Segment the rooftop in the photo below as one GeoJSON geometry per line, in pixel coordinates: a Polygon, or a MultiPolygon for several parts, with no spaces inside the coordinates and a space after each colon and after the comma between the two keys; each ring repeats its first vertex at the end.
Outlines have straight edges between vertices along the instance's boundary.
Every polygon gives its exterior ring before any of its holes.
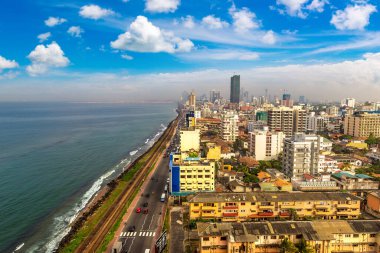
{"type": "Polygon", "coordinates": [[[333,200],[335,201],[358,200],[361,199],[348,193],[338,192],[250,192],[246,193],[199,193],[192,198],[189,202],[194,203],[200,202],[205,203],[225,202],[232,201],[271,202],[283,202],[306,201],[333,200]]]}

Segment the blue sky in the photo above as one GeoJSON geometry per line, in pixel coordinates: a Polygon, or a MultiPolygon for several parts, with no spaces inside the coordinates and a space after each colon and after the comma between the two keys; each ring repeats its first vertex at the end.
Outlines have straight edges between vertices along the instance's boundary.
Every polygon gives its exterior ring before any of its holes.
{"type": "Polygon", "coordinates": [[[228,78],[232,73],[242,74],[242,86],[255,95],[260,95],[266,87],[275,94],[284,88],[296,95],[303,94],[321,100],[339,100],[339,96],[357,95],[361,100],[380,99],[379,67],[380,25],[379,1],[355,0],[351,1],[331,0],[242,0],[238,1],[196,0],[162,0],[62,1],[23,0],[3,2],[0,12],[0,90],[0,100],[64,100],[131,101],[156,99],[158,94],[163,99],[172,99],[178,96],[183,89],[192,89],[204,94],[210,89],[216,88],[227,94],[228,78]],[[142,92],[147,86],[153,93],[142,92]]]}

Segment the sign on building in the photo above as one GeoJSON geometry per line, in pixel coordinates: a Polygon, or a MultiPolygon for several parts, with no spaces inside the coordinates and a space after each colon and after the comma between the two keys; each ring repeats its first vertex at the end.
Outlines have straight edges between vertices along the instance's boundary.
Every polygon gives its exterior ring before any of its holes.
{"type": "Polygon", "coordinates": [[[155,244],[156,253],[161,253],[163,251],[167,244],[167,233],[165,230],[158,239],[155,244]]]}

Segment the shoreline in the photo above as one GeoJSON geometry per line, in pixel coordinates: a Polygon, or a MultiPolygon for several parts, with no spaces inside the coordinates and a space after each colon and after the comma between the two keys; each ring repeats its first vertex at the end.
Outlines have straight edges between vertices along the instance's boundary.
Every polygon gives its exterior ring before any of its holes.
{"type": "Polygon", "coordinates": [[[70,229],[68,233],[61,239],[55,248],[53,252],[58,252],[67,245],[75,235],[77,231],[81,228],[90,216],[96,212],[98,208],[102,205],[103,201],[110,195],[115,188],[119,180],[135,166],[157,143],[173,123],[177,119],[179,115],[177,114],[174,119],[169,122],[166,126],[164,130],[158,135],[158,137],[150,147],[128,164],[124,167],[122,172],[109,182],[101,187],[91,198],[84,208],[78,212],[77,217],[69,224],[68,228],[70,229]]]}

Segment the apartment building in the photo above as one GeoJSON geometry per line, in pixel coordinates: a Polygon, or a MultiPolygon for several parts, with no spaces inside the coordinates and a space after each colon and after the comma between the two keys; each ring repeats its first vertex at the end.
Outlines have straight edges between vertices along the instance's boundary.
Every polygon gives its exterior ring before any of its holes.
{"type": "Polygon", "coordinates": [[[380,111],[375,111],[371,112],[357,112],[352,115],[346,115],[344,119],[344,134],[350,135],[355,137],[359,137],[366,138],[372,133],[375,137],[380,137],[380,111]]]}
{"type": "Polygon", "coordinates": [[[172,195],[186,195],[197,192],[201,192],[205,191],[207,192],[215,190],[215,163],[207,160],[203,160],[198,157],[185,157],[178,154],[170,154],[169,171],[169,190],[172,195]]]}
{"type": "Polygon", "coordinates": [[[197,223],[197,230],[199,238],[199,253],[235,253],[239,252],[250,253],[277,253],[284,252],[281,246],[282,242],[286,239],[294,245],[304,242],[317,253],[376,253],[380,252],[380,221],[356,220],[335,220],[331,221],[282,221],[260,222],[232,223],[197,223]]]}
{"type": "Polygon", "coordinates": [[[306,126],[307,131],[316,133],[319,132],[325,131],[327,126],[329,122],[329,118],[325,116],[317,115],[315,115],[315,112],[312,112],[307,118],[306,123],[307,121],[307,128],[306,126]]]}
{"type": "Polygon", "coordinates": [[[221,221],[242,221],[257,220],[290,219],[288,218],[304,219],[308,217],[315,217],[319,219],[336,219],[340,218],[357,219],[360,214],[360,198],[347,193],[339,192],[250,192],[246,193],[199,193],[189,200],[190,212],[190,220],[203,219],[213,219],[221,221]]]}
{"type": "Polygon", "coordinates": [[[267,126],[262,129],[264,130],[255,130],[249,133],[249,143],[248,149],[251,155],[255,157],[256,160],[266,160],[277,159],[278,154],[282,152],[283,148],[283,141],[285,137],[284,132],[270,132],[267,126]]]}
{"type": "Polygon", "coordinates": [[[320,163],[319,156],[320,152],[324,149],[327,150],[330,145],[324,145],[324,138],[320,136],[316,135],[307,135],[304,133],[296,133],[293,137],[285,139],[284,143],[283,156],[283,160],[282,158],[284,172],[291,178],[300,178],[304,174],[308,174],[313,175],[318,173],[318,167],[320,163]]]}
{"type": "Polygon", "coordinates": [[[353,192],[354,194],[362,196],[363,195],[368,191],[377,190],[379,189],[379,182],[374,180],[372,177],[364,174],[353,174],[346,172],[338,172],[340,173],[336,173],[332,174],[332,179],[337,182],[337,183],[341,190],[348,190],[353,192]]]}
{"type": "Polygon", "coordinates": [[[237,113],[233,111],[225,111],[221,116],[221,120],[222,122],[220,131],[222,139],[228,142],[235,142],[236,138],[238,137],[239,131],[238,122],[239,124],[239,118],[237,113]]]}
{"type": "Polygon", "coordinates": [[[180,130],[180,148],[181,152],[186,152],[191,150],[198,151],[200,150],[200,130],[193,127],[188,127],[190,128],[185,128],[180,130]]]}
{"type": "Polygon", "coordinates": [[[283,132],[287,136],[291,136],[295,132],[304,132],[306,129],[306,111],[299,108],[278,107],[268,109],[268,126],[270,131],[279,131],[283,132]]]}

